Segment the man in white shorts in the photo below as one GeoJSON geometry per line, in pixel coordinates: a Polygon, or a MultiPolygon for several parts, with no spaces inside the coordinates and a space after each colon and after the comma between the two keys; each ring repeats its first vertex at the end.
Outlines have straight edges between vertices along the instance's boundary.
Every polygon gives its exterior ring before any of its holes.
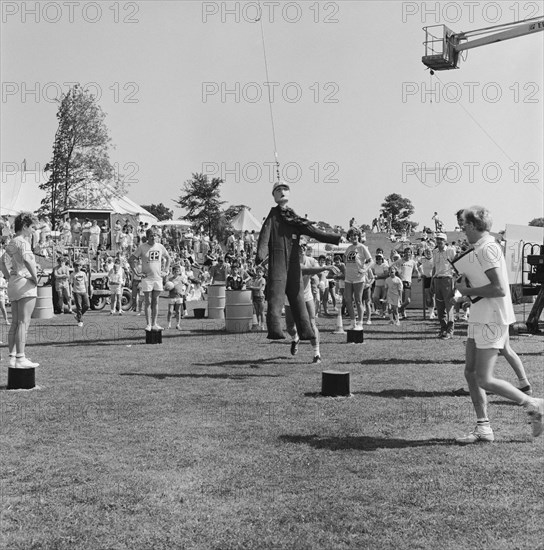
{"type": "Polygon", "coordinates": [[[476,287],[468,287],[464,277],[458,280],[455,287],[462,295],[482,298],[472,304],[466,347],[465,377],[468,383],[470,394],[477,418],[477,426],[471,433],[455,440],[461,444],[467,444],[494,441],[494,435],[490,425],[487,413],[486,391],[500,396],[522,405],[529,416],[534,438],[542,433],[542,422],[544,411],[544,400],[530,397],[508,382],[495,377],[493,372],[499,351],[508,343],[509,325],[516,321],[512,303],[505,260],[501,247],[489,233],[492,223],[488,209],[478,206],[473,206],[463,211],[460,229],[465,231],[468,241],[473,247],[475,256],[489,280],[487,285],[476,287]]]}
{"type": "Polygon", "coordinates": [[[153,330],[159,331],[164,329],[157,324],[158,312],[158,303],[160,294],[163,290],[163,277],[169,273],[171,258],[166,249],[159,241],[159,233],[153,227],[146,231],[147,242],[140,244],[128,260],[132,271],[136,276],[141,278],[142,289],[144,296],[144,307],[147,325],[145,329],[147,331],[153,330]],[[139,258],[141,261],[141,273],[136,271],[136,263],[139,258]],[[163,260],[165,261],[164,269],[162,264],[163,260]]]}

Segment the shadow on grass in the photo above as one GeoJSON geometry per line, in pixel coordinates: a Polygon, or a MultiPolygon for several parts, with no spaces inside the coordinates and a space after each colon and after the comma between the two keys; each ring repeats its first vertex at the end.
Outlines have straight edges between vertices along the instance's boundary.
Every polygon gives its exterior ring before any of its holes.
{"type": "Polygon", "coordinates": [[[277,357],[257,359],[252,359],[242,360],[238,359],[234,360],[229,360],[212,363],[191,363],[195,366],[203,366],[207,367],[212,366],[230,366],[234,367],[239,366],[250,366],[251,368],[255,368],[259,365],[276,364],[280,363],[282,361],[289,359],[287,356],[277,356],[277,357]]]}
{"type": "Polygon", "coordinates": [[[374,327],[370,328],[365,328],[364,331],[370,334],[405,334],[414,335],[419,334],[428,335],[430,340],[430,338],[437,339],[436,336],[438,330],[428,331],[430,330],[411,330],[409,326],[407,327],[401,325],[400,327],[396,327],[392,326],[389,330],[383,330],[375,329],[374,327]]]}
{"type": "Polygon", "coordinates": [[[384,448],[407,448],[437,446],[458,446],[453,439],[438,439],[434,438],[421,440],[413,440],[364,436],[328,437],[320,437],[316,435],[282,435],[278,437],[283,442],[309,445],[317,449],[342,450],[350,450],[373,451],[384,448]]]}
{"type": "Polygon", "coordinates": [[[446,396],[451,397],[457,395],[452,391],[425,391],[405,389],[391,389],[378,392],[365,391],[353,392],[354,395],[366,395],[375,397],[396,398],[401,398],[412,397],[416,398],[435,397],[442,397],[446,396]]]}
{"type": "Polygon", "coordinates": [[[413,364],[422,365],[457,364],[465,364],[465,359],[453,360],[432,360],[401,358],[393,358],[389,359],[366,359],[352,362],[342,361],[337,364],[350,364],[373,365],[415,365],[413,364]]]}
{"type": "MultiPolygon", "coordinates": [[[[426,342],[437,340],[434,335],[425,337],[425,335],[421,336],[416,335],[416,333],[406,331],[392,332],[384,332],[379,335],[375,333],[368,333],[369,337],[376,336],[375,341],[394,340],[406,340],[404,341],[414,340],[426,342]]],[[[456,335],[456,339],[460,339],[461,338],[456,335]]],[[[454,340],[450,340],[450,342],[456,341],[454,340]]]]}
{"type": "Polygon", "coordinates": [[[193,374],[149,373],[120,373],[120,376],[136,376],[149,377],[161,380],[168,378],[183,378],[206,379],[216,379],[239,380],[244,380],[250,378],[272,378],[281,377],[281,375],[276,375],[238,374],[193,374]]]}
{"type": "Polygon", "coordinates": [[[126,343],[134,343],[145,344],[145,335],[142,337],[123,337],[111,339],[83,339],[67,341],[64,342],[60,341],[40,342],[32,343],[28,346],[53,346],[61,348],[68,347],[82,347],[86,346],[97,347],[104,347],[116,345],[126,345],[126,343]]]}

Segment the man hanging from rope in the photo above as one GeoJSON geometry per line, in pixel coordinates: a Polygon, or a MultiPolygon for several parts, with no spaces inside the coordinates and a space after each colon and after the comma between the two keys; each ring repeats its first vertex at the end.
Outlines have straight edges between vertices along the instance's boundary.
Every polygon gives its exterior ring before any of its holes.
{"type": "Polygon", "coordinates": [[[299,243],[300,235],[305,235],[319,241],[337,245],[341,238],[340,234],[321,231],[309,220],[298,216],[287,204],[289,199],[290,189],[286,182],[276,181],[272,191],[277,206],[272,208],[261,229],[257,246],[256,265],[268,258],[268,272],[266,296],[268,304],[267,317],[268,339],[284,339],[281,318],[281,312],[284,302],[284,296],[287,296],[300,340],[309,340],[315,337],[304,300],[303,283],[300,261],[299,243]]]}

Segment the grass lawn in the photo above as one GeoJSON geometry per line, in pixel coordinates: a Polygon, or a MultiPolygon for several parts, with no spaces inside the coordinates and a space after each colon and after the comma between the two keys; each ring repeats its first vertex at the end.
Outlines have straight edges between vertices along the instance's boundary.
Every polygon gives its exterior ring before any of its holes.
{"type": "MultiPolygon", "coordinates": [[[[533,441],[522,409],[491,395],[490,415],[497,443],[464,447],[454,445],[453,438],[472,429],[475,421],[469,397],[455,397],[451,391],[466,385],[463,375],[465,327],[462,323],[451,341],[436,340],[436,321],[423,321],[418,311],[397,328],[380,319],[365,329],[365,344],[345,344],[345,336],[333,335],[334,318],[320,319],[323,364],[313,366],[310,343],[301,343],[297,357],[289,354],[289,341],[269,342],[265,333],[225,334],[220,321],[185,319],[182,331],[165,331],[162,345],[145,345],[142,316],[113,317],[104,312],[88,312],[80,329],[69,314],[31,324],[27,354],[42,365],[36,370],[39,389],[26,392],[7,391],[6,347],[0,369],[0,547],[11,550],[232,549],[526,549],[544,549],[544,436],[533,441]],[[321,398],[321,371],[331,368],[350,371],[352,398],[321,398]]],[[[511,343],[522,358],[536,395],[544,395],[543,336],[514,336],[511,343]]],[[[512,369],[500,357],[498,374],[515,383],[512,369]]],[[[0,339],[7,341],[6,326],[2,325],[0,339]]],[[[163,301],[160,321],[165,322],[163,301]]]]}

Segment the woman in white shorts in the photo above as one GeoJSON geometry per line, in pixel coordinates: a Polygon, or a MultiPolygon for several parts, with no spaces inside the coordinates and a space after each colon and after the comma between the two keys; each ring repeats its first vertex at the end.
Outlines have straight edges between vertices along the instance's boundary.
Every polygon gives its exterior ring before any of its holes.
{"type": "Polygon", "coordinates": [[[371,255],[367,247],[359,242],[362,233],[356,227],[351,227],[347,233],[348,239],[351,243],[345,252],[345,297],[346,305],[351,323],[347,330],[363,330],[362,322],[363,316],[362,296],[366,270],[370,267],[371,255]],[[358,321],[355,320],[354,301],[357,309],[358,321]]]}
{"type": "Polygon", "coordinates": [[[38,278],[36,265],[30,242],[38,220],[32,213],[22,212],[15,219],[14,223],[15,237],[7,244],[5,253],[0,260],[0,268],[8,282],[7,289],[8,297],[11,303],[12,315],[12,322],[8,334],[8,345],[10,361],[10,367],[23,368],[32,368],[40,365],[31,361],[25,356],[25,343],[32,313],[36,302],[38,278]],[[8,257],[10,261],[9,268],[7,263],[8,257]]]}

